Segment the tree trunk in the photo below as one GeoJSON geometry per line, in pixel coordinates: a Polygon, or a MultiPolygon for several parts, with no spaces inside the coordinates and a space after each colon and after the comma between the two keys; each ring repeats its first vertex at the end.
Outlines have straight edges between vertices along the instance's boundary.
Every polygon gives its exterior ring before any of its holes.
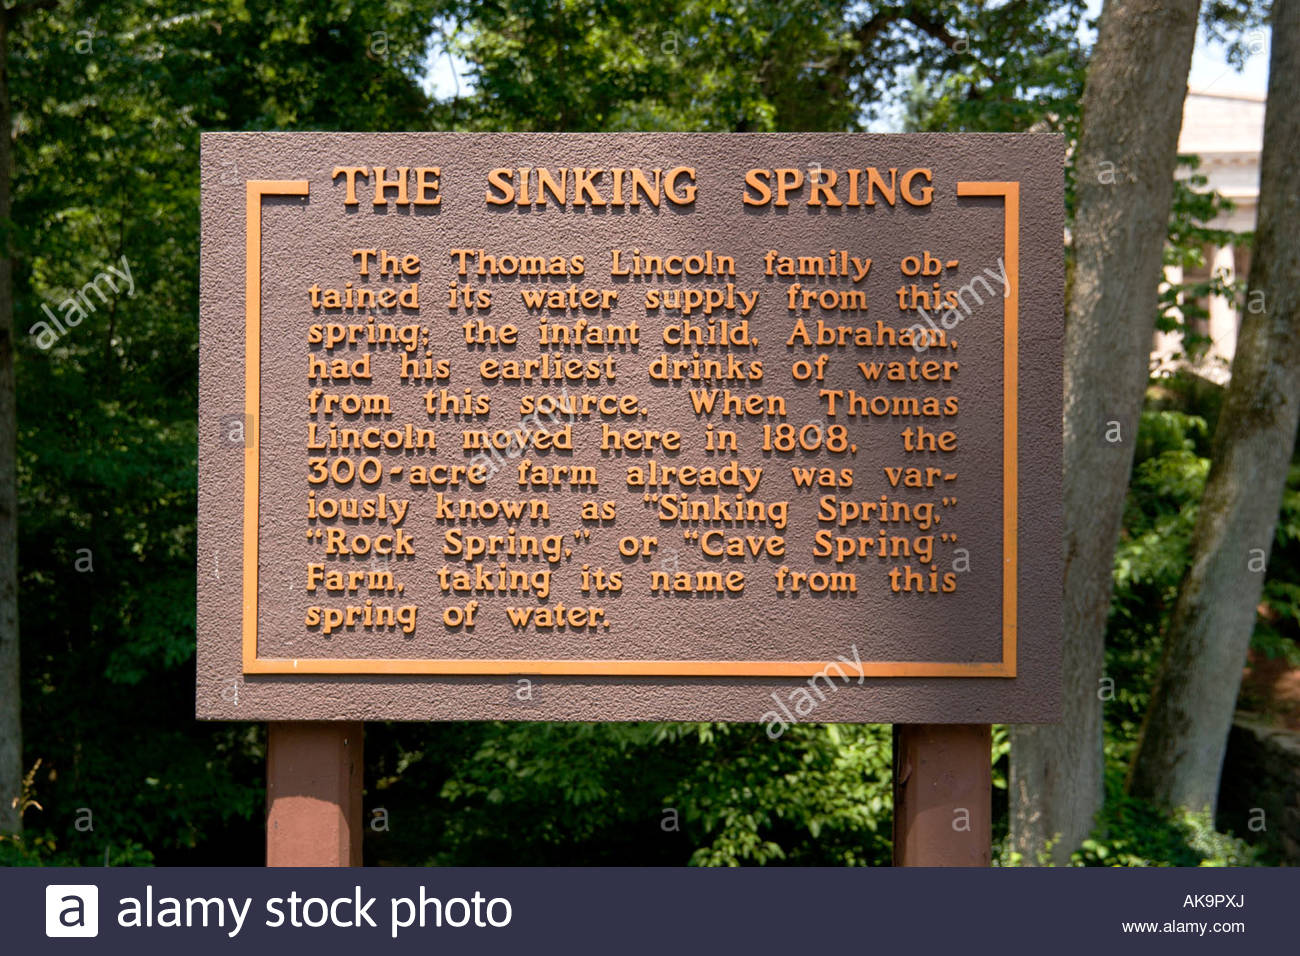
{"type": "Polygon", "coordinates": [[[1300,183],[1300,12],[1300,0],[1274,0],[1272,49],[1261,166],[1258,221],[1245,308],[1227,392],[1213,441],[1211,467],[1194,530],[1190,568],[1182,583],[1165,640],[1164,658],[1129,781],[1130,792],[1159,804],[1193,810],[1215,809],[1222,761],[1264,579],[1263,570],[1272,541],[1300,417],[1300,183]]]}
{"type": "Polygon", "coordinates": [[[1054,845],[1053,860],[1062,862],[1089,833],[1103,798],[1102,709],[1103,645],[1112,586],[1112,569],[1147,375],[1171,200],[1177,141],[1199,9],[1197,0],[1107,0],[1088,71],[1076,163],[1078,206],[1073,231],[1075,267],[1067,311],[1064,377],[1064,587],[1063,722],[1057,726],[1013,727],[1011,755],[1011,845],[1032,865],[1046,846],[1054,845]]]}
{"type": "Polygon", "coordinates": [[[0,11],[0,833],[21,833],[22,743],[19,640],[17,610],[16,412],[14,365],[14,326],[11,225],[12,124],[7,65],[11,11],[0,11]]]}

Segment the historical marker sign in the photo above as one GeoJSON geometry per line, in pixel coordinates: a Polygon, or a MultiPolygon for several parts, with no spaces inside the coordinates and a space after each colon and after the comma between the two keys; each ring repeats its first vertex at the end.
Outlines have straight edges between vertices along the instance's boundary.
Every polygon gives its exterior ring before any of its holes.
{"type": "Polygon", "coordinates": [[[198,715],[226,719],[684,719],[972,722],[1054,720],[1059,709],[1062,284],[1062,139],[1027,135],[292,134],[205,134],[203,148],[198,715]]]}

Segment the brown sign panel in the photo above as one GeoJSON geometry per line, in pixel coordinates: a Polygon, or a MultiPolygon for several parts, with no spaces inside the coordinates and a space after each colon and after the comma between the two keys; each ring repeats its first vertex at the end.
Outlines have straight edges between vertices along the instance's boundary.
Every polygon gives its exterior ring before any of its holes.
{"type": "Polygon", "coordinates": [[[793,721],[1022,722],[1055,720],[1059,709],[1061,563],[1062,139],[1035,135],[386,134],[205,134],[203,163],[197,714],[218,719],[712,719],[765,721],[773,734],[793,721]]]}

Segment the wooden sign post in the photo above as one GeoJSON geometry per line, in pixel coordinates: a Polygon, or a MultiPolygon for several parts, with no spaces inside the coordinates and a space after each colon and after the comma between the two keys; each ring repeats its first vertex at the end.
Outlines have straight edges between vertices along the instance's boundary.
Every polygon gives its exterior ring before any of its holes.
{"type": "Polygon", "coordinates": [[[357,722],[273,722],[268,725],[267,778],[267,866],[360,866],[362,861],[363,723],[357,722]]]}
{"type": "Polygon", "coordinates": [[[895,866],[988,866],[991,861],[991,729],[990,725],[905,724],[894,726],[893,743],[894,805],[893,830],[893,852],[895,866]]]}
{"type": "Polygon", "coordinates": [[[759,722],[776,745],[794,722],[891,722],[899,729],[901,860],[932,860],[942,800],[969,800],[969,841],[987,833],[987,774],[987,722],[1049,722],[1059,718],[1063,139],[1036,135],[389,134],[204,134],[197,714],[206,719],[271,721],[271,861],[306,858],[298,827],[327,827],[319,860],[353,860],[361,720],[722,720],[759,722]],[[295,721],[347,723],[355,732],[292,726],[295,721]]]}

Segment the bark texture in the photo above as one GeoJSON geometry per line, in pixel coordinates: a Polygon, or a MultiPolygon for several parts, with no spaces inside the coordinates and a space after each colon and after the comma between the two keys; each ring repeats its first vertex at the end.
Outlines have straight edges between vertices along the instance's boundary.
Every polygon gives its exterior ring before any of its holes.
{"type": "Polygon", "coordinates": [[[1190,568],[1182,583],[1165,640],[1164,658],[1129,781],[1131,793],[1160,804],[1194,810],[1215,809],[1221,768],[1264,578],[1263,567],[1270,549],[1300,417],[1300,99],[1300,0],[1275,0],[1256,240],[1242,322],[1225,401],[1213,440],[1211,465],[1193,536],[1190,568]]]}
{"type": "Polygon", "coordinates": [[[1063,719],[1060,725],[1012,728],[1011,781],[1011,843],[1029,865],[1051,844],[1053,861],[1062,862],[1089,833],[1103,797],[1102,698],[1104,632],[1112,589],[1112,567],[1146,382],[1176,160],[1176,149],[1200,4],[1194,0],[1107,0],[1086,81],[1076,165],[1078,206],[1073,231],[1075,267],[1067,305],[1064,380],[1064,586],[1063,719]]]}

